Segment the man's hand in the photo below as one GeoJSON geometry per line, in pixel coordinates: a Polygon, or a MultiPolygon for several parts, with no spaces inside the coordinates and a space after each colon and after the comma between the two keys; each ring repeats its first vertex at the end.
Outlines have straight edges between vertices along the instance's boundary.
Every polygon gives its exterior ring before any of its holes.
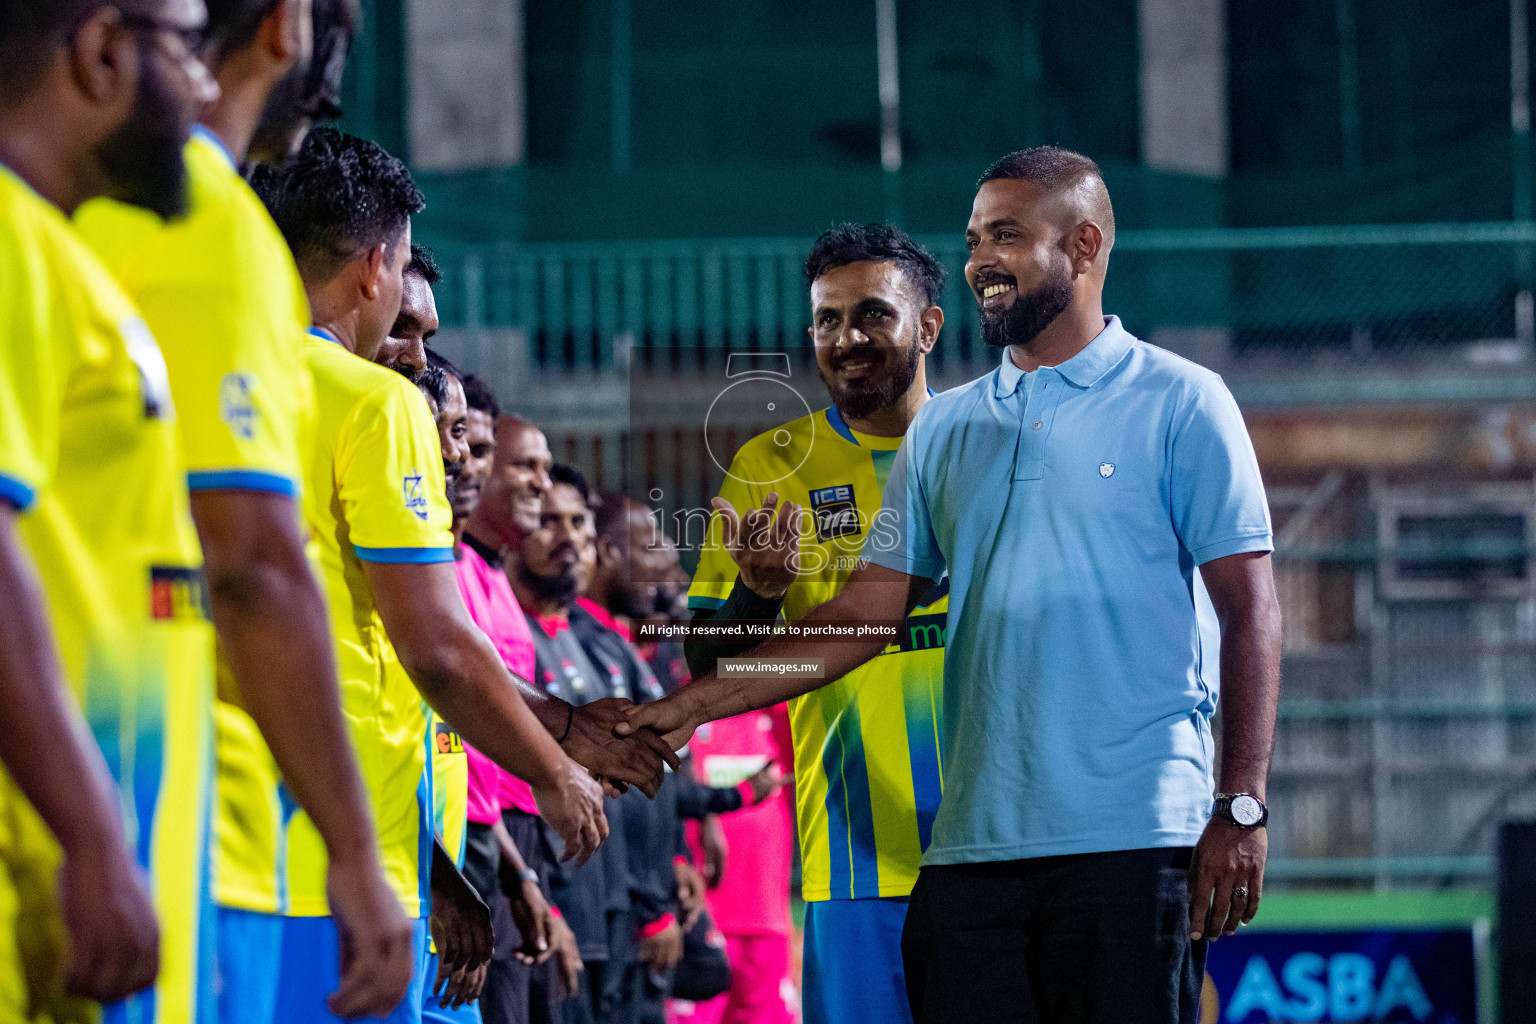
{"type": "Polygon", "coordinates": [[[779,508],[779,494],[772,492],[766,496],[760,509],[752,510],[740,517],[732,504],[722,496],[711,499],[722,523],[722,543],[739,569],[743,581],[755,594],[768,599],[781,599],[795,580],[800,566],[799,552],[803,510],[795,502],[786,502],[779,508]]]}
{"type": "Polygon", "coordinates": [[[541,816],[563,841],[562,860],[575,862],[578,867],[585,863],[607,837],[609,828],[602,806],[602,787],[577,763],[568,761],[563,772],[557,776],[553,785],[534,786],[533,791],[541,816]]]}
{"type": "Polygon", "coordinates": [[[759,804],[770,797],[780,789],[793,780],[793,775],[781,775],[777,771],[775,762],[769,761],[765,766],[746,780],[753,793],[753,805],[759,804]]]}
{"type": "Polygon", "coordinates": [[[560,981],[564,999],[568,1000],[577,994],[579,983],[579,974],[585,969],[574,933],[562,917],[555,917],[553,923],[551,946],[556,958],[556,973],[560,981]]]}
{"type": "Polygon", "coordinates": [[[640,962],[646,963],[657,973],[663,973],[674,967],[682,957],[683,947],[683,932],[677,921],[673,919],[664,930],[640,940],[637,958],[640,962]]]}
{"type": "Polygon", "coordinates": [[[703,720],[697,719],[688,695],[688,687],[684,687],[667,696],[643,705],[632,705],[624,709],[621,717],[612,728],[619,737],[646,737],[648,734],[666,746],[669,752],[681,749],[690,739],[703,720]]]}
{"type": "Polygon", "coordinates": [[[682,912],[681,928],[684,933],[691,931],[705,907],[705,882],[703,877],[693,866],[683,859],[676,859],[674,863],[674,872],[679,905],[682,912]]]}
{"type": "Polygon", "coordinates": [[[67,852],[58,874],[61,911],[70,944],[66,984],[70,992],[102,1002],[116,1001],[153,984],[159,969],[159,927],[147,889],[121,842],[115,841],[95,847],[85,843],[77,852],[67,852]]]}
{"type": "Polygon", "coordinates": [[[718,815],[709,815],[704,819],[700,831],[700,841],[704,859],[704,876],[710,889],[718,888],[723,880],[726,867],[729,848],[718,815]]]}
{"type": "Polygon", "coordinates": [[[562,746],[571,758],[600,776],[615,783],[635,785],[653,799],[660,787],[664,773],[663,762],[676,770],[681,763],[668,745],[659,736],[616,734],[615,729],[633,705],[619,698],[606,698],[576,708],[568,735],[562,746]]]}
{"type": "Polygon", "coordinates": [[[507,888],[511,915],[523,939],[522,945],[513,952],[519,961],[529,965],[542,963],[554,953],[551,938],[555,920],[537,882],[532,880],[514,879],[516,886],[507,888]]]}
{"type": "Polygon", "coordinates": [[[432,870],[430,931],[443,970],[439,971],[439,979],[448,975],[460,977],[489,962],[493,954],[494,940],[489,909],[457,869],[439,843],[432,870]]]}
{"type": "Polygon", "coordinates": [[[340,987],[327,1000],[333,1013],[346,1018],[389,1015],[401,1001],[409,988],[415,964],[411,925],[398,900],[382,876],[376,857],[331,858],[327,874],[328,899],[342,942],[340,987]]]}
{"type": "Polygon", "coordinates": [[[1245,830],[1221,818],[1212,816],[1195,849],[1189,874],[1190,937],[1195,940],[1234,934],[1240,924],[1246,924],[1254,918],[1260,902],[1268,841],[1266,829],[1245,830]],[[1237,888],[1246,888],[1246,897],[1233,892],[1237,888]]]}
{"type": "Polygon", "coordinates": [[[441,1006],[457,1009],[478,999],[481,995],[488,972],[488,964],[482,964],[477,967],[452,969],[448,963],[440,959],[436,978],[432,981],[432,991],[441,1006]]]}

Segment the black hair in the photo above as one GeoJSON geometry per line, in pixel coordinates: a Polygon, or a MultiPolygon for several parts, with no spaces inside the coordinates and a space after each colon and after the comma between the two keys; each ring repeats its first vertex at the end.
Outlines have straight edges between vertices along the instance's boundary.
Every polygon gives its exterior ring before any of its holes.
{"type": "Polygon", "coordinates": [[[584,503],[590,503],[591,492],[585,476],[577,469],[566,464],[556,463],[551,466],[549,473],[552,484],[563,484],[573,487],[581,496],[584,503]]]}
{"type": "Polygon", "coordinates": [[[272,14],[284,0],[206,0],[208,16],[205,37],[206,51],[222,57],[240,49],[253,39],[264,20],[272,14]]]}
{"type": "Polygon", "coordinates": [[[1100,168],[1091,158],[1067,149],[1051,146],[1040,146],[1010,153],[996,161],[985,170],[978,181],[978,188],[994,180],[1019,180],[1036,184],[1046,196],[1061,194],[1089,182],[1092,188],[1087,204],[1102,232],[1106,249],[1113,245],[1115,230],[1114,214],[1100,168]]]}
{"type": "Polygon", "coordinates": [[[494,423],[503,413],[494,392],[487,383],[474,374],[465,374],[462,378],[468,408],[487,414],[494,423]]]}
{"type": "Polygon", "coordinates": [[[441,279],[441,271],[434,258],[434,253],[429,247],[413,242],[411,249],[411,259],[406,269],[406,273],[416,273],[430,286],[436,286],[441,279]]]}
{"type": "Polygon", "coordinates": [[[56,48],[67,40],[73,30],[97,8],[109,6],[104,0],[0,0],[0,100],[14,101],[26,95],[38,85],[56,48]]]}
{"type": "Polygon", "coordinates": [[[454,363],[431,348],[426,348],[425,352],[428,368],[436,368],[463,383],[465,375],[454,363]]]}
{"type": "Polygon", "coordinates": [[[894,262],[905,274],[926,306],[936,305],[941,294],[946,276],[944,268],[927,249],[916,242],[897,226],[876,223],[862,224],[843,222],[823,233],[815,240],[804,265],[805,282],[809,285],[827,272],[856,262],[894,262]]]}
{"type": "Polygon", "coordinates": [[[440,411],[447,400],[448,392],[448,375],[441,367],[429,365],[416,382],[422,392],[432,403],[435,411],[440,411]]]}
{"type": "Polygon", "coordinates": [[[328,282],[349,261],[383,242],[391,247],[399,241],[412,215],[424,208],[424,199],[404,164],[374,143],[327,127],[316,127],[308,133],[297,155],[278,166],[259,164],[251,171],[251,184],[266,205],[291,248],[305,282],[328,282]]]}
{"type": "Polygon", "coordinates": [[[626,495],[618,492],[608,492],[598,496],[594,509],[594,524],[597,536],[601,539],[608,539],[622,546],[627,545],[627,534],[631,504],[626,495]]]}

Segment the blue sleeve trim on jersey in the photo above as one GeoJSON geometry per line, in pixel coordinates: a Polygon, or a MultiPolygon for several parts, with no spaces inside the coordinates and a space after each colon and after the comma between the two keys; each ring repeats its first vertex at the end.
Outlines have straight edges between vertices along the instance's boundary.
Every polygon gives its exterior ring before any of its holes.
{"type": "Polygon", "coordinates": [[[186,475],[189,491],[234,490],[244,490],[271,493],[293,498],[298,496],[298,486],[294,480],[281,474],[258,471],[239,470],[235,471],[204,471],[190,472],[186,475]]]}
{"type": "Polygon", "coordinates": [[[361,560],[378,563],[391,564],[434,564],[454,561],[453,548],[373,548],[354,545],[354,551],[361,560]]]}
{"type": "Polygon", "coordinates": [[[687,607],[691,610],[715,610],[723,606],[726,599],[700,595],[698,596],[688,596],[687,601],[687,607]]]}
{"type": "Polygon", "coordinates": [[[30,508],[36,499],[36,492],[33,488],[14,478],[0,474],[0,499],[9,503],[19,512],[23,512],[30,508]]]}

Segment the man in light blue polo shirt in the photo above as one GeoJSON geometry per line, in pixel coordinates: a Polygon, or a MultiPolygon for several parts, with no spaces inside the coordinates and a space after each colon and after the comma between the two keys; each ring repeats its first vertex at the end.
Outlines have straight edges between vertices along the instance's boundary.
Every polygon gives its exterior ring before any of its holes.
{"type": "MultiPolygon", "coordinates": [[[[1279,615],[1270,562],[1271,526],[1257,464],[1237,406],[1217,375],[1134,338],[1102,310],[1102,289],[1114,232],[1113,211],[1096,164],[1077,154],[1044,146],[1006,156],[984,174],[968,228],[967,279],[981,305],[984,338],[1005,351],[997,371],[927,402],[907,432],[864,554],[869,563],[800,625],[898,619],[946,569],[951,580],[943,740],[944,795],[910,907],[903,944],[909,995],[917,1021],[1194,1022],[1198,1016],[1205,938],[1232,932],[1257,910],[1266,849],[1264,796],[1278,691],[1279,615]],[[1220,679],[1223,685],[1223,760],[1215,787],[1211,722],[1220,679]]],[[[631,713],[629,727],[653,726],[678,744],[700,723],[774,703],[815,687],[819,681],[710,677],[631,713]]],[[[874,643],[779,640],[757,647],[755,656],[824,657],[826,679],[836,679],[881,649],[874,643]]]]}

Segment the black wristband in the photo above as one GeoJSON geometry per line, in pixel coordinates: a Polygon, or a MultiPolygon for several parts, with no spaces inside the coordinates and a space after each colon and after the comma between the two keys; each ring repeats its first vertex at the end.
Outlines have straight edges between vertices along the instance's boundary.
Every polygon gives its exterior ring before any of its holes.
{"type": "MultiPolygon", "coordinates": [[[[730,606],[730,614],[726,618],[752,620],[775,620],[783,608],[784,598],[768,598],[758,594],[749,587],[739,572],[726,603],[730,606]]],[[[720,610],[725,610],[725,604],[720,610]]]]}
{"type": "Polygon", "coordinates": [[[575,704],[568,704],[568,719],[564,731],[557,741],[557,744],[563,744],[569,735],[571,730],[574,719],[575,704]]]}

